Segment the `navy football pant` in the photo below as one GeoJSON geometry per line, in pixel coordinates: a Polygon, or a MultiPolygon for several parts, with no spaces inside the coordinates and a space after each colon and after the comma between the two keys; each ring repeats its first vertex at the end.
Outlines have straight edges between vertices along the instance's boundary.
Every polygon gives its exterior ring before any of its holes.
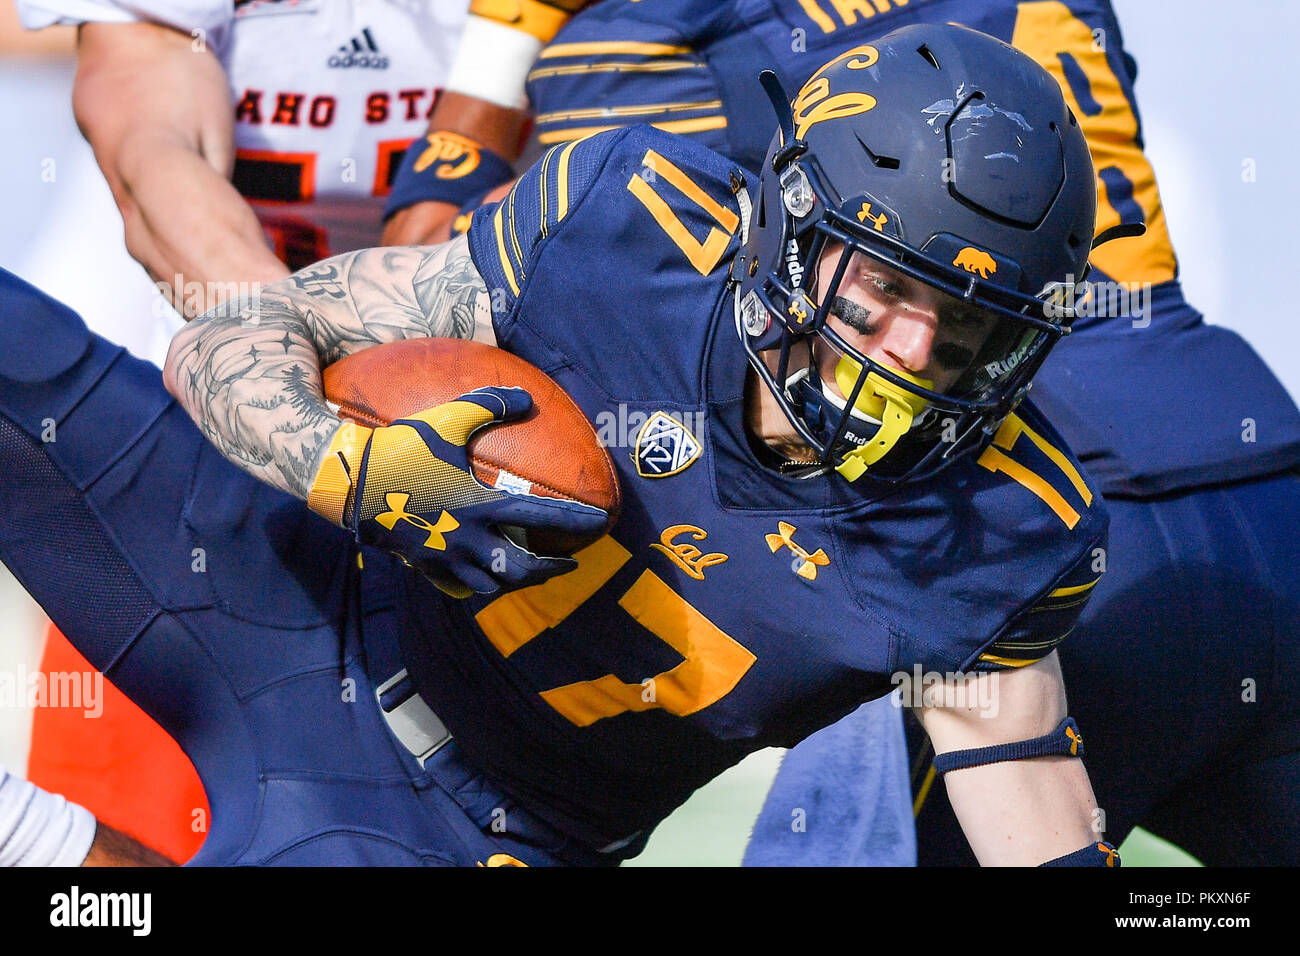
{"type": "Polygon", "coordinates": [[[388,730],[374,690],[401,668],[392,611],[400,593],[392,560],[368,550],[362,572],[350,536],[307,510],[302,503],[241,473],[212,448],[163,389],[158,370],[88,332],[77,315],[0,269],[0,556],[80,651],[180,743],[201,777],[212,806],[207,838],[193,864],[412,865],[480,863],[501,852],[528,862],[611,862],[586,853],[523,810],[458,757],[455,741],[438,751],[424,769],[388,730]]]}
{"type": "Polygon", "coordinates": [[[742,863],[746,866],[799,866],[832,865],[915,866],[916,844],[908,783],[906,742],[901,707],[892,696],[866,703],[849,716],[807,738],[785,755],[758,817],[742,863]]]}

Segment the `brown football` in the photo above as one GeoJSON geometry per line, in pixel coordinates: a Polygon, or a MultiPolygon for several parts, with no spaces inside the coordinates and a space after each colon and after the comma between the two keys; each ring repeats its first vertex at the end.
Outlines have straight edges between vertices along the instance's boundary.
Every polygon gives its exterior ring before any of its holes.
{"type": "MultiPolygon", "coordinates": [[[[616,521],[621,507],[620,489],[614,465],[583,412],[561,387],[538,368],[501,349],[465,340],[428,338],[407,340],[366,348],[324,369],[325,396],[338,407],[340,416],[370,426],[383,425],[486,386],[520,387],[531,395],[534,407],[525,418],[484,427],[469,440],[468,451],[476,479],[494,488],[502,472],[518,480],[510,483],[532,494],[582,502],[606,510],[610,515],[605,531],[616,521]]],[[[599,537],[581,538],[556,532],[534,532],[521,539],[519,529],[511,529],[511,538],[538,554],[567,556],[599,537]]]]}

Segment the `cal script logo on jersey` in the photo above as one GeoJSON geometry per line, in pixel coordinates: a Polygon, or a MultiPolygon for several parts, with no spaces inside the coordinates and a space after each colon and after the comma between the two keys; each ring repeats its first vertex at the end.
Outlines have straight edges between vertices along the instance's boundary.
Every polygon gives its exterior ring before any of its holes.
{"type": "Polygon", "coordinates": [[[661,411],[656,411],[643,425],[637,437],[634,457],[638,474],[648,478],[659,478],[677,474],[692,464],[699,455],[702,448],[701,444],[681,422],[661,411]]]}
{"type": "Polygon", "coordinates": [[[321,0],[235,0],[234,9],[234,15],[239,18],[268,15],[299,13],[315,13],[319,11],[321,0]]]}
{"type": "Polygon", "coordinates": [[[719,552],[706,554],[698,547],[688,542],[676,542],[672,540],[683,533],[689,534],[694,540],[702,541],[709,536],[704,530],[689,524],[673,525],[663,531],[659,543],[651,543],[650,547],[665,554],[679,567],[689,575],[697,580],[705,580],[704,569],[728,561],[729,555],[719,552]]]}

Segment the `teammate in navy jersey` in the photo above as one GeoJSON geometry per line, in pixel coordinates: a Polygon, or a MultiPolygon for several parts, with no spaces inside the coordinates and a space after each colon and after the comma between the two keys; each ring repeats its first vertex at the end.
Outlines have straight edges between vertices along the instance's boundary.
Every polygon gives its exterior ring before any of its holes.
{"type": "MultiPolygon", "coordinates": [[[[1283,678],[1295,656],[1297,600],[1290,591],[1300,556],[1288,533],[1300,515],[1300,413],[1275,377],[1236,333],[1206,324],[1184,298],[1152,168],[1145,157],[1133,88],[1136,65],[1127,53],[1109,0],[1031,2],[948,0],[844,7],[823,2],[704,3],[687,0],[652,5],[609,0],[589,6],[559,34],[530,72],[528,90],[542,142],[561,142],[616,123],[649,122],[680,131],[756,169],[766,144],[759,100],[742,78],[757,64],[776,70],[790,90],[800,85],[826,49],[917,21],[956,21],[990,32],[1028,52],[1056,77],[1087,134],[1098,171],[1099,227],[1144,222],[1147,233],[1096,250],[1093,277],[1110,308],[1075,319],[1075,333],[1056,350],[1036,380],[1034,394],[1111,502],[1112,525],[1108,569],[1062,657],[1076,711],[1086,715],[1093,752],[1106,755],[1093,775],[1109,838],[1119,842],[1139,823],[1175,841],[1209,863],[1300,862],[1296,828],[1277,825],[1295,817],[1290,795],[1300,791],[1295,741],[1300,703],[1283,678]],[[1203,716],[1187,728],[1188,694],[1203,716]]],[[[894,858],[861,837],[861,792],[881,789],[877,763],[853,758],[864,729],[844,724],[789,754],[762,815],[747,859],[754,862],[880,862],[894,858]],[[817,806],[804,833],[790,828],[792,808],[817,806]]],[[[918,834],[922,863],[971,860],[923,750],[917,762],[918,834]]],[[[886,724],[865,754],[887,745],[888,717],[875,717],[886,724]]]]}
{"type": "Polygon", "coordinates": [[[233,315],[213,313],[174,341],[166,382],[238,471],[199,438],[149,374],[10,278],[7,305],[32,316],[5,351],[2,438],[21,462],[2,479],[16,514],[0,534],[2,554],[82,647],[184,743],[211,795],[214,822],[200,862],[557,862],[611,862],[637,852],[652,827],[702,783],[758,747],[791,744],[893,686],[893,675],[916,666],[948,677],[952,691],[990,690],[985,709],[917,700],[979,854],[986,862],[1115,864],[1114,849],[1095,839],[1095,804],[1080,760],[1084,745],[1067,711],[1055,654],[1098,579],[1106,512],[1055,432],[1024,397],[1029,381],[1059,335],[1094,235],[1093,173],[1081,132],[1048,74],[997,41],[953,26],[904,31],[838,55],[801,90],[754,185],[728,160],[682,139],[640,126],[552,150],[460,239],[433,249],[377,249],[330,259],[268,289],[233,315]],[[472,431],[528,412],[519,389],[481,389],[381,429],[342,424],[322,402],[318,366],[380,341],[452,334],[502,346],[554,375],[589,416],[643,421],[614,454],[626,502],[615,530],[566,561],[527,553],[498,524],[592,531],[605,514],[474,482],[464,448],[472,431]],[[53,588],[47,543],[98,567],[78,596],[53,588]],[[87,622],[84,608],[106,584],[120,595],[114,620],[87,622]],[[942,168],[955,169],[954,184],[898,171],[942,168]],[[39,441],[51,415],[59,440],[39,441]]]}

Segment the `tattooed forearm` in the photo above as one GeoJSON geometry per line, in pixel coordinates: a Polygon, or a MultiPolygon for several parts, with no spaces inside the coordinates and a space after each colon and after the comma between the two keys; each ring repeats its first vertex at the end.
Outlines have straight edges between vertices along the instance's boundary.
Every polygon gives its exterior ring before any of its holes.
{"type": "Polygon", "coordinates": [[[392,247],[358,251],[323,261],[290,277],[290,298],[301,303],[309,332],[319,348],[323,364],[328,364],[369,345],[415,337],[473,337],[480,321],[490,329],[487,292],[472,263],[464,236],[432,249],[392,247]],[[470,309],[470,321],[452,315],[456,306],[470,309]]]}
{"type": "Polygon", "coordinates": [[[363,250],[325,260],[265,289],[235,309],[217,309],[183,328],[172,344],[165,371],[167,386],[224,455],[252,475],[305,499],[330,439],[340,423],[324,401],[321,368],[365,347],[408,338],[452,336],[494,342],[487,292],[470,259],[467,242],[463,237],[438,247],[363,250]]]}
{"type": "Polygon", "coordinates": [[[173,393],[223,454],[246,471],[286,491],[304,498],[318,464],[317,459],[339,423],[325,405],[316,350],[304,331],[305,323],[288,302],[265,292],[260,296],[255,312],[242,322],[236,317],[205,316],[183,329],[173,344],[168,363],[169,383],[174,379],[173,393]]]}
{"type": "Polygon", "coordinates": [[[448,254],[440,264],[432,255],[417,270],[413,282],[415,297],[424,314],[431,318],[430,336],[462,339],[481,338],[480,327],[490,328],[491,317],[488,293],[469,256],[467,240],[460,246],[454,241],[447,246],[448,254]]]}

